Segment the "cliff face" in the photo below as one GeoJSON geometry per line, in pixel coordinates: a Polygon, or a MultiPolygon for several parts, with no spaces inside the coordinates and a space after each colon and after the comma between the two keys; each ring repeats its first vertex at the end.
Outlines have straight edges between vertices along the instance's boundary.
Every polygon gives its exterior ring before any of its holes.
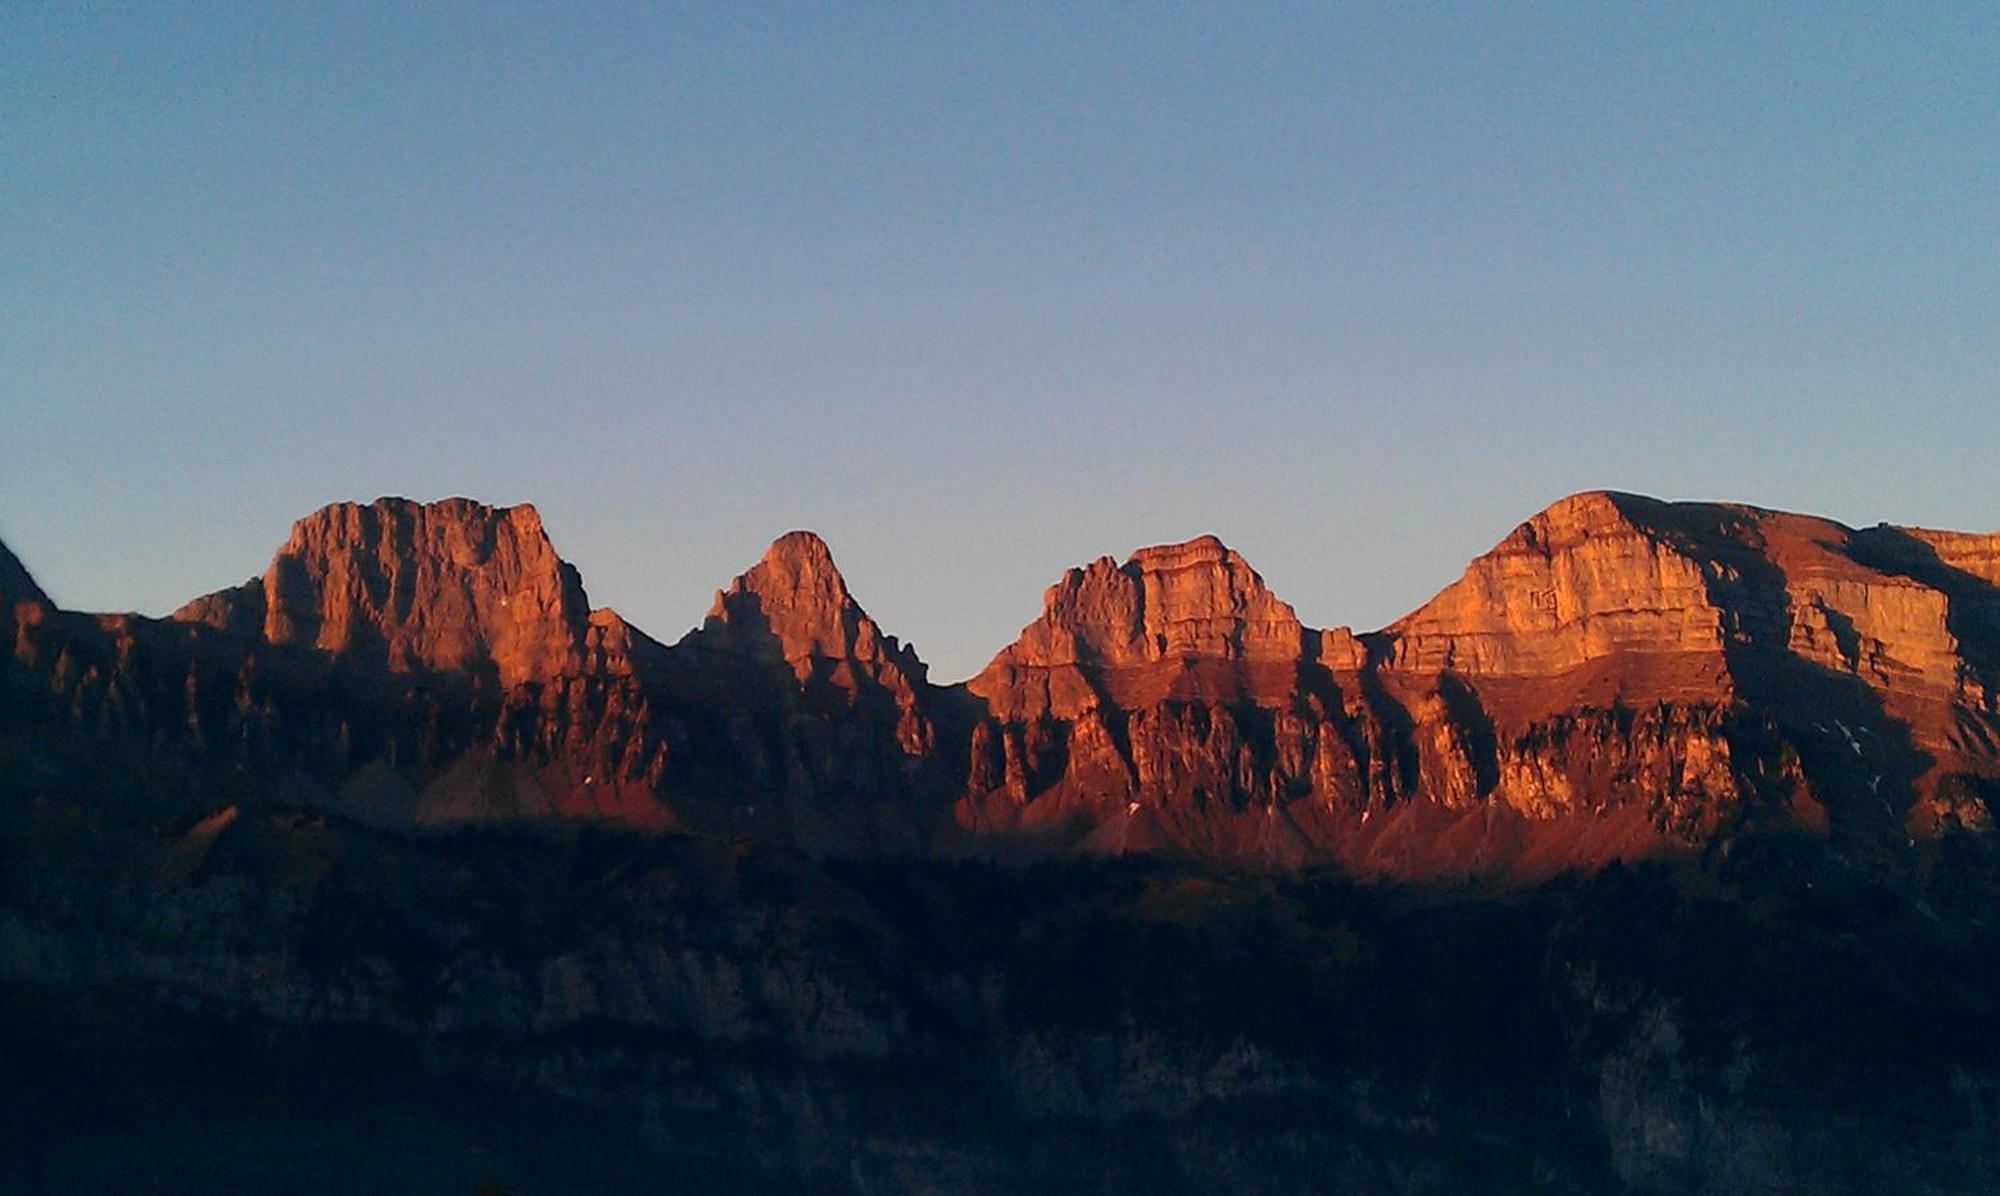
{"type": "Polygon", "coordinates": [[[1879,847],[1947,820],[1983,825],[1999,764],[1993,662],[1997,644],[1992,538],[1882,527],[1859,532],[1825,520],[1722,504],[1674,504],[1599,491],[1566,498],[1524,523],[1427,604],[1374,635],[1304,629],[1239,558],[1209,538],[1074,570],[1046,595],[1044,615],[969,684],[989,716],[974,729],[960,822],[977,833],[1116,851],[1164,848],[1283,864],[1328,857],[1368,873],[1417,874],[1518,867],[1534,874],[1624,856],[1690,849],[1728,828],[1756,824],[1854,836],[1879,847]]]}
{"type": "Polygon", "coordinates": [[[582,662],[589,612],[579,575],[557,556],[533,507],[492,508],[461,498],[427,504],[384,498],[371,505],[336,504],[299,521],[263,576],[240,587],[199,598],[173,617],[255,636],[274,644],[309,647],[393,672],[440,672],[495,676],[503,687],[575,672],[582,662]]]}
{"type": "Polygon", "coordinates": [[[1564,499],[1524,523],[1429,602],[1386,630],[1393,647],[1388,666],[1401,673],[1456,673],[1468,676],[1552,677],[1606,658],[1624,658],[1628,675],[1636,671],[1629,658],[1641,656],[1703,657],[1718,665],[1724,650],[1724,612],[1713,600],[1701,562],[1669,545],[1656,529],[1636,521],[1630,512],[1636,506],[1655,516],[1661,506],[1619,495],[1591,493],[1564,499]]]}
{"type": "Polygon", "coordinates": [[[1170,698],[1206,699],[1223,697],[1280,701],[1296,689],[1304,632],[1291,607],[1274,596],[1243,558],[1211,535],[1183,543],[1142,549],[1121,567],[1107,557],[1070,572],[1044,595],[1044,613],[967,685],[997,719],[1071,718],[1107,705],[1128,709],[1152,705],[1170,698]]]}
{"type": "Polygon", "coordinates": [[[1858,531],[1822,519],[1725,504],[1669,504],[1627,495],[1585,494],[1566,500],[1522,526],[1433,601],[1388,629],[1391,671],[1458,676],[1475,691],[1498,728],[1515,733],[1550,713],[1585,702],[1705,707],[1760,718],[1799,765],[1785,785],[1803,816],[1868,825],[1885,841],[1943,818],[1986,820],[1982,804],[1965,798],[1993,781],[1996,701],[1994,658],[2000,591],[1977,571],[1991,567],[1991,538],[1880,526],[1858,531]]]}
{"type": "Polygon", "coordinates": [[[934,687],[919,657],[867,616],[816,535],[790,533],[720,593],[703,627],[667,648],[607,610],[591,612],[577,572],[557,556],[532,508],[396,501],[330,507],[300,522],[261,579],[192,602],[169,621],[75,615],[50,608],[16,562],[0,579],[13,594],[14,691],[96,733],[142,735],[297,773],[338,810],[382,826],[577,816],[768,839],[826,852],[1162,852],[1281,868],[1326,861],[1365,875],[1521,877],[1704,846],[1725,834],[1788,827],[1892,857],[1896,844],[1958,826],[1984,827],[2000,775],[2000,605],[1996,537],[1882,527],[1858,530],[1806,516],[1597,492],[1566,498],[1522,524],[1429,602],[1377,633],[1309,629],[1241,557],[1211,536],[1072,569],[1045,594],[1043,614],[964,687],[934,687]]]}
{"type": "Polygon", "coordinates": [[[1043,614],[966,686],[984,708],[970,738],[967,792],[956,808],[959,823],[974,834],[1118,851],[1175,846],[1297,862],[1307,845],[1294,825],[1269,817],[1278,806],[1318,791],[1325,799],[1366,802],[1368,786],[1355,752],[1366,760],[1366,714],[1345,710],[1343,695],[1315,669],[1318,641],[1239,555],[1208,535],[1186,543],[1142,549],[1121,566],[1107,557],[1069,573],[1045,594],[1043,614]]]}
{"type": "Polygon", "coordinates": [[[774,542],[760,561],[717,595],[703,626],[680,644],[697,652],[720,652],[783,665],[814,706],[832,711],[865,709],[877,714],[884,705],[895,709],[897,743],[911,756],[922,756],[933,748],[936,734],[926,708],[927,670],[915,652],[882,631],[853,598],[826,545],[813,533],[795,530],[774,542]]]}
{"type": "Polygon", "coordinates": [[[926,806],[949,783],[943,775],[939,720],[945,702],[915,652],[881,629],[853,597],[824,543],[810,532],[793,532],[776,540],[760,560],[718,593],[705,622],[674,645],[657,691],[675,712],[680,760],[664,791],[682,803],[707,807],[718,830],[788,843],[818,854],[925,850],[936,820],[926,806]]]}
{"type": "Polygon", "coordinates": [[[1523,525],[1432,601],[1389,628],[1397,670],[1455,672],[1474,677],[1550,677],[1615,658],[1625,685],[1665,691],[1718,666],[1791,656],[1902,695],[1925,691],[1942,700],[1990,706],[1993,582],[1977,571],[1993,568],[1992,538],[1881,527],[1858,532],[1827,520],[1732,505],[1663,502],[1626,495],[1591,493],[1563,500],[1523,525]]]}

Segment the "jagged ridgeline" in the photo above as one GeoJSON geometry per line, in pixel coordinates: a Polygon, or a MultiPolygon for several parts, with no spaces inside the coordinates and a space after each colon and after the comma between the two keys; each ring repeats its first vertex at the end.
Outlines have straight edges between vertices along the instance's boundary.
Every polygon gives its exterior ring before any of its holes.
{"type": "Polygon", "coordinates": [[[918,654],[876,625],[848,589],[826,545],[808,531],[788,534],[721,592],[703,625],[670,647],[588,601],[580,575],[556,553],[533,507],[393,500],[330,506],[300,521],[261,578],[196,599],[167,619],[60,611],[0,549],[0,627],[10,648],[6,717],[60,722],[281,776],[283,799],[384,829],[589,818],[660,831],[747,837],[828,855],[1044,856],[1141,853],[1282,870],[1326,864],[1366,877],[1533,879],[1621,860],[1689,853],[1760,830],[1806,833],[1885,860],[1944,829],[1985,827],[2000,780],[2000,536],[1840,523],[1754,508],[1591,492],[1564,499],[1528,520],[1431,600],[1379,632],[1307,628],[1241,556],[1210,536],[1073,568],[1046,592],[1043,613],[966,684],[933,685],[918,654]]]}
{"type": "Polygon", "coordinates": [[[333,506],[301,520],[262,576],[159,619],[63,611],[0,549],[0,1190],[8,1192],[1264,1192],[1992,1192],[2000,1183],[2000,842],[1987,831],[2000,780],[2000,537],[1840,524],[1770,511],[1589,492],[1536,514],[1409,616],[1372,633],[1307,628],[1243,558],[1210,536],[1072,568],[1047,591],[1041,614],[967,683],[943,686],[862,608],[816,535],[791,532],[720,592],[702,625],[669,647],[591,602],[531,508],[395,501],[333,506]]]}

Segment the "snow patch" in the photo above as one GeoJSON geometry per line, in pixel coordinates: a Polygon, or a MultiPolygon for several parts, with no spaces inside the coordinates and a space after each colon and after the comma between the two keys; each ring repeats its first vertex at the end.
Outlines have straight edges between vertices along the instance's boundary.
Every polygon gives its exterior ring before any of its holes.
{"type": "Polygon", "coordinates": [[[1853,751],[1857,756],[1862,754],[1863,748],[1854,734],[1845,723],[1835,719],[1835,723],[1853,751]]]}

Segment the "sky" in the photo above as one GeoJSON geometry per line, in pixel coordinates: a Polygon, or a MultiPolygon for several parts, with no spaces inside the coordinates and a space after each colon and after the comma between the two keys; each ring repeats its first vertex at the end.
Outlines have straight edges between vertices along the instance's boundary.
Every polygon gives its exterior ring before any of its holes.
{"type": "Polygon", "coordinates": [[[2000,5],[922,4],[618,6],[0,6],[0,535],[62,605],[155,614],[260,572],[294,519],[328,502],[391,495],[533,503],[592,596],[668,642],[699,622],[713,593],[791,527],[819,530],[863,605],[950,680],[973,673],[1039,611],[1040,595],[1069,565],[1212,531],[1243,553],[1310,626],[1378,627],[1422,602],[1522,519],[1564,494],[1596,486],[1809,511],[1850,522],[2000,529],[2000,5]]]}

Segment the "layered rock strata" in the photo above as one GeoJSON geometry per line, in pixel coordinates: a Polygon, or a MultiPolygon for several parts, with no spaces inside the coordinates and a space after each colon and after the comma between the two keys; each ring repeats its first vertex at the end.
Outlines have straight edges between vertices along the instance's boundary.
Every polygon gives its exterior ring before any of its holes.
{"type": "Polygon", "coordinates": [[[1119,851],[1160,847],[1283,864],[1330,857],[1362,870],[1423,875],[1506,866],[1542,871],[1703,843],[1722,831],[1753,824],[1840,833],[1883,847],[1947,822],[1984,824],[1996,776],[1995,635],[1994,538],[1880,527],[1859,532],[1825,520],[1726,504],[1678,504],[1594,491],[1562,500],[1521,525],[1431,601],[1374,635],[1306,630],[1238,558],[1210,537],[1072,571],[1046,595],[1044,614],[969,684],[988,714],[974,730],[959,822],[978,833],[1119,851]]]}
{"type": "Polygon", "coordinates": [[[503,687],[579,671],[590,615],[578,572],[556,554],[532,505],[496,509],[461,498],[423,504],[385,498],[367,506],[337,503],[299,521],[263,575],[242,586],[196,599],[173,616],[277,644],[308,647],[394,672],[491,673],[503,687]]]}
{"type": "Polygon", "coordinates": [[[0,554],[0,589],[12,659],[6,711],[242,762],[275,778],[272,790],[393,828],[580,816],[846,853],[1157,851],[1273,868],[1331,862],[1370,876],[1531,876],[1659,852],[1688,851],[1761,828],[1828,836],[1887,859],[1917,838],[1987,824],[2000,773],[2000,537],[1888,527],[1863,528],[1754,508],[1591,492],[1564,499],[1519,526],[1430,601],[1378,633],[1308,628],[1239,555],[1211,536],[1074,568],[1044,595],[1044,612],[965,686],[932,685],[921,659],[864,612],[816,535],[792,532],[719,594],[705,623],[670,648],[588,601],[577,571],[557,555],[535,511],[455,500],[334,505],[301,521],[261,578],[195,601],[166,621],[57,611],[10,554],[0,554]]]}

